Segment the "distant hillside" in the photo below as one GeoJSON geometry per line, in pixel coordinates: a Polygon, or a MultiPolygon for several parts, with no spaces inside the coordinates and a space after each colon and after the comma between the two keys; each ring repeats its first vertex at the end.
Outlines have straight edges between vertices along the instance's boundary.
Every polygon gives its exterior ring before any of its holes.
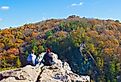
{"type": "Polygon", "coordinates": [[[120,77],[121,80],[121,24],[117,19],[116,21],[112,20],[103,20],[95,19],[81,18],[78,16],[73,15],[65,19],[52,19],[32,24],[26,24],[17,28],[12,28],[0,30],[0,70],[9,69],[18,67],[26,65],[26,59],[27,55],[31,52],[32,49],[34,49],[36,54],[37,55],[44,51],[47,47],[51,48],[53,52],[57,53],[59,57],[62,61],[67,61],[70,65],[72,69],[72,71],[78,74],[86,74],[90,75],[92,79],[96,81],[109,82],[117,82],[120,77]],[[79,48],[81,43],[84,43],[86,47],[80,53],[79,48]],[[91,55],[94,59],[94,60],[89,56],[91,55]]]}

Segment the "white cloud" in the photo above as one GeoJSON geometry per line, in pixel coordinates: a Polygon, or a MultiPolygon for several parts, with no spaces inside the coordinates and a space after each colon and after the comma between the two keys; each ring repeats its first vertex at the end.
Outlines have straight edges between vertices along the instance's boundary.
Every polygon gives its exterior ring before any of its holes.
{"type": "Polygon", "coordinates": [[[3,10],[7,10],[11,8],[8,6],[1,6],[0,9],[3,10]]]}
{"type": "Polygon", "coordinates": [[[78,5],[74,3],[70,6],[75,6],[78,5]]]}
{"type": "Polygon", "coordinates": [[[80,1],[79,5],[83,5],[82,1],[81,3],[80,1]]]}
{"type": "Polygon", "coordinates": [[[81,3],[74,3],[70,5],[74,7],[75,6],[79,6],[83,5],[83,2],[79,2],[81,3]]]}

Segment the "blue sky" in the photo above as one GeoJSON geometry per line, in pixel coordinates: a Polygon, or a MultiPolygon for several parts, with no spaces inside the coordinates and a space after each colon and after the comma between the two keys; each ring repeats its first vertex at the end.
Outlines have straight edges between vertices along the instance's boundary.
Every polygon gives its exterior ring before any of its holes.
{"type": "Polygon", "coordinates": [[[69,16],[70,15],[79,15],[80,17],[95,18],[104,19],[108,19],[121,20],[121,0],[0,0],[0,27],[1,29],[9,27],[15,27],[23,25],[27,23],[32,23],[36,22],[50,18],[65,18],[69,16]]]}

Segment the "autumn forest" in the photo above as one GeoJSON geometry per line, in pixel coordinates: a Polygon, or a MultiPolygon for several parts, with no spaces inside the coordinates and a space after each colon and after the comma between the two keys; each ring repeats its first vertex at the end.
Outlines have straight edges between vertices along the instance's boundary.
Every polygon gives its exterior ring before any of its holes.
{"type": "Polygon", "coordinates": [[[11,27],[8,29],[4,29],[0,30],[0,71],[6,70],[9,69],[13,69],[21,67],[26,65],[26,59],[29,53],[31,53],[31,50],[34,49],[36,55],[37,55],[44,51],[48,47],[50,47],[54,53],[57,53],[59,57],[62,61],[67,61],[70,65],[72,69],[72,71],[80,75],[90,75],[92,79],[92,80],[100,82],[117,82],[120,77],[121,80],[121,25],[120,21],[116,20],[112,20],[108,19],[109,20],[103,20],[88,18],[72,15],[65,19],[51,19],[35,23],[26,24],[17,28],[11,27]],[[84,43],[85,44],[85,48],[84,48],[81,53],[79,50],[80,46],[80,44],[84,43]],[[92,57],[89,56],[91,55],[92,57]],[[94,59],[91,58],[93,57],[94,59]]]}

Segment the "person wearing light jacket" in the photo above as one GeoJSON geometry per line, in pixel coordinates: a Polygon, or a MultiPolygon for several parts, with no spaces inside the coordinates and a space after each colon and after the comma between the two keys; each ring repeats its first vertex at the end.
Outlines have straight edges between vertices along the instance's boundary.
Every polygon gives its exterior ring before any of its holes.
{"type": "Polygon", "coordinates": [[[27,60],[28,64],[32,65],[36,65],[36,55],[34,54],[34,50],[32,50],[32,53],[28,55],[27,60]]]}

